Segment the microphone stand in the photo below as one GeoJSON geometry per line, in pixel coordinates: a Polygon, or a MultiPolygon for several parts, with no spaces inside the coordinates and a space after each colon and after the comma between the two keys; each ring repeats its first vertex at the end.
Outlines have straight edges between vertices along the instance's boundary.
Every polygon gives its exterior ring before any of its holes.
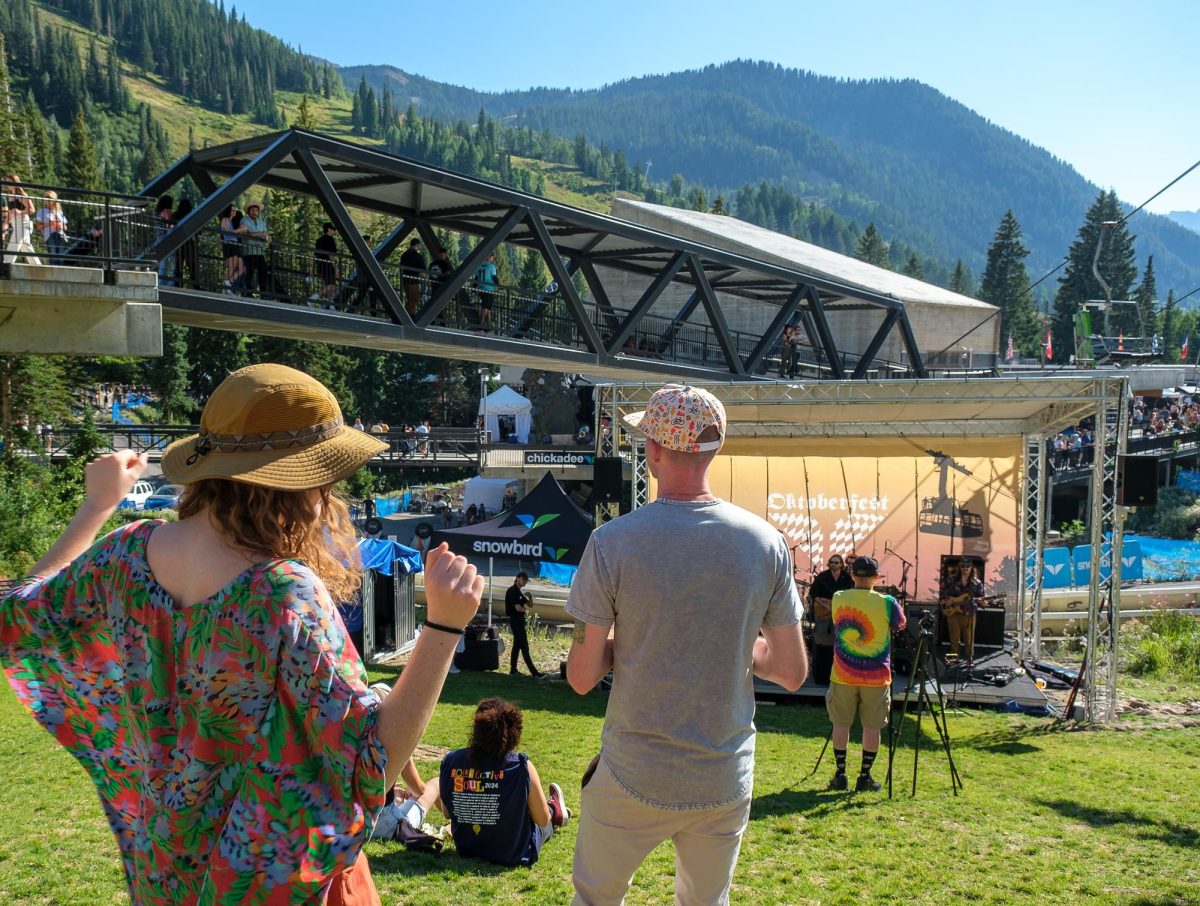
{"type": "Polygon", "coordinates": [[[895,557],[902,563],[902,574],[900,588],[906,603],[909,598],[907,587],[909,579],[909,573],[914,564],[904,558],[897,552],[891,549],[889,545],[885,542],[885,553],[895,557]]]}

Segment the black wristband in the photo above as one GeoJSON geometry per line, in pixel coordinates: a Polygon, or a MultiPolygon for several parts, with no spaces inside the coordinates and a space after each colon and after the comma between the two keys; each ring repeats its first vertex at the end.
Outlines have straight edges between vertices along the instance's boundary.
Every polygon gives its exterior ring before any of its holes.
{"type": "Polygon", "coordinates": [[[443,632],[449,634],[459,636],[465,635],[465,627],[462,629],[455,629],[455,628],[427,621],[423,624],[426,628],[443,632]]]}

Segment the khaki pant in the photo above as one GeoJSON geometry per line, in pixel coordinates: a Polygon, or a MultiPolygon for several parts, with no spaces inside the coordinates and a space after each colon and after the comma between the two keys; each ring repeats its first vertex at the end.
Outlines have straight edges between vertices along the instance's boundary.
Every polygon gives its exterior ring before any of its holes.
{"type": "Polygon", "coordinates": [[[946,615],[949,639],[950,653],[956,653],[968,660],[973,659],[976,614],[955,613],[946,615]]]}
{"type": "Polygon", "coordinates": [[[405,307],[410,316],[415,316],[419,308],[422,291],[421,285],[418,282],[404,283],[405,307]]]}
{"type": "Polygon", "coordinates": [[[675,903],[687,906],[711,906],[729,903],[729,890],[742,836],[749,819],[751,790],[732,804],[711,809],[680,811],[656,808],[631,797],[620,786],[601,757],[595,772],[583,789],[572,876],[575,888],[574,906],[616,906],[623,902],[638,866],[659,843],[671,838],[676,848],[675,903]]]}

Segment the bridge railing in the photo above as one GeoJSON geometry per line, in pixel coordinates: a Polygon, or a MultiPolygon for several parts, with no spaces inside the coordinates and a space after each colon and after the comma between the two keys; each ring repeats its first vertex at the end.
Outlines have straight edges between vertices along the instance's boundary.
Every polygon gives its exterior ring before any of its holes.
{"type": "Polygon", "coordinates": [[[158,235],[153,200],[142,196],[32,183],[23,183],[0,180],[0,200],[9,230],[4,243],[5,252],[0,257],[5,264],[15,262],[101,267],[107,270],[150,267],[143,257],[158,235]],[[7,251],[15,240],[22,250],[7,251]]]}

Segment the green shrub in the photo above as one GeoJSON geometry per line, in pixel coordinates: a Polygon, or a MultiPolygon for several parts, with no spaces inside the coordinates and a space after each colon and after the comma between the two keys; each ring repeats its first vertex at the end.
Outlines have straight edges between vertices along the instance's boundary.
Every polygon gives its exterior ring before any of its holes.
{"type": "Polygon", "coordinates": [[[1179,539],[1193,539],[1200,530],[1200,498],[1195,491],[1178,487],[1160,488],[1156,506],[1149,508],[1139,508],[1130,517],[1127,523],[1128,530],[1139,532],[1150,532],[1165,537],[1179,539]]]}
{"type": "Polygon", "coordinates": [[[1171,609],[1161,609],[1147,619],[1122,623],[1120,638],[1120,652],[1123,670],[1135,676],[1182,681],[1200,680],[1200,618],[1171,609]]]}

